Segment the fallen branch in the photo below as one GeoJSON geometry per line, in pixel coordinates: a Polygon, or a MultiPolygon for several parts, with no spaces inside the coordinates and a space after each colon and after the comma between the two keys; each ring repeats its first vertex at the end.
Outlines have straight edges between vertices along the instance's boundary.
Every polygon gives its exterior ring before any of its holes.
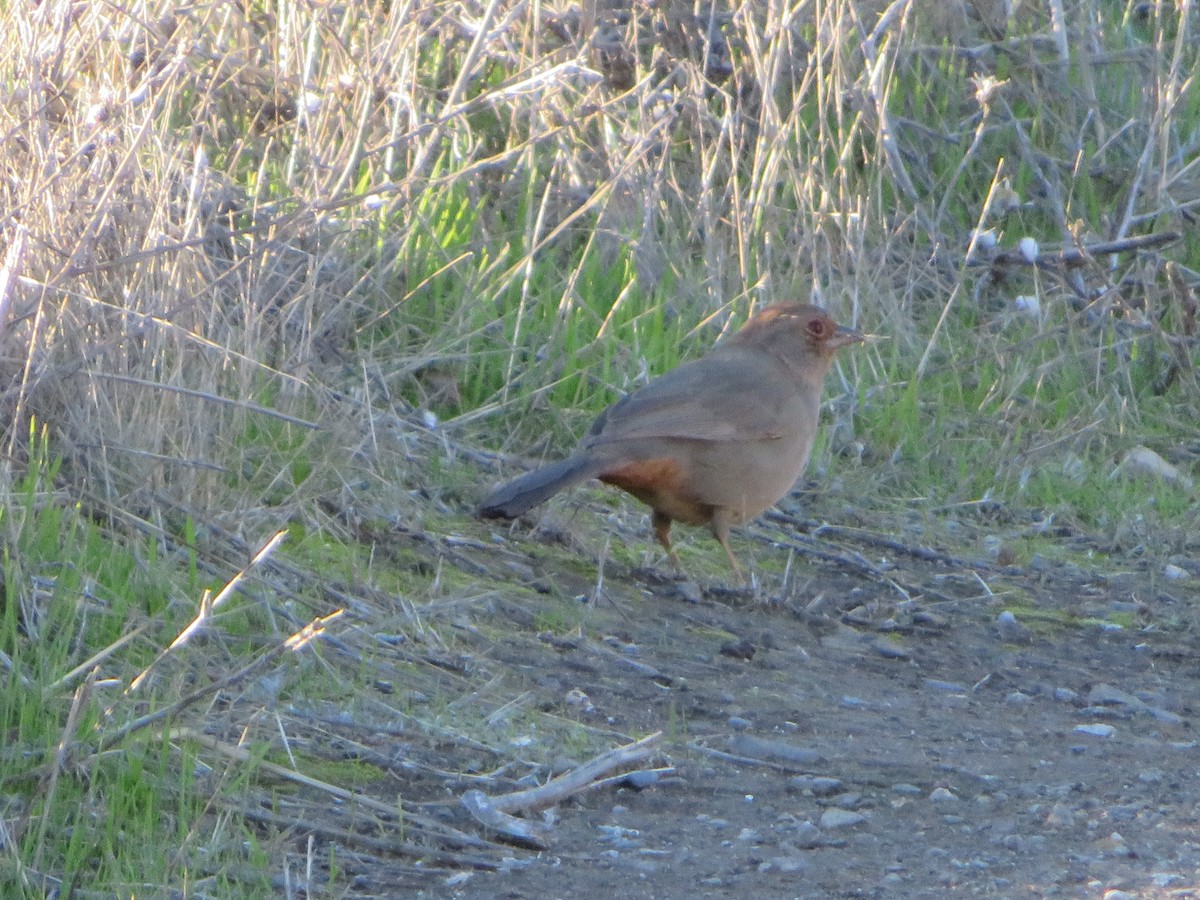
{"type": "Polygon", "coordinates": [[[466,792],[459,800],[478,822],[519,843],[543,850],[546,845],[543,835],[547,829],[541,824],[515,817],[513,813],[531,813],[557,805],[571,796],[611,783],[612,779],[603,777],[614,769],[644,760],[655,751],[662,732],[656,732],[630,744],[612,749],[538,787],[493,797],[475,789],[466,792]]]}
{"type": "Polygon", "coordinates": [[[1049,267],[1060,266],[1071,268],[1082,266],[1098,256],[1151,249],[1171,244],[1180,239],[1180,233],[1169,231],[1124,238],[1116,240],[1053,248],[1043,248],[1033,257],[1026,256],[1019,248],[999,250],[989,254],[977,253],[966,260],[968,266],[1001,266],[1005,265],[1049,267]]]}

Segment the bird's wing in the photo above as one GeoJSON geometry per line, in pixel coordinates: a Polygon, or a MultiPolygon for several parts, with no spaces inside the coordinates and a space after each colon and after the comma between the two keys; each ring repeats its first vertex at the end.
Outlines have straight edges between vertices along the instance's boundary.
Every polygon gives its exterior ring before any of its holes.
{"type": "Polygon", "coordinates": [[[781,437],[789,424],[783,421],[800,390],[778,363],[764,354],[736,352],[731,348],[723,353],[712,353],[701,359],[679,366],[609,407],[597,420],[581,444],[585,447],[594,447],[618,441],[646,438],[672,438],[717,441],[771,440],[781,437]]]}

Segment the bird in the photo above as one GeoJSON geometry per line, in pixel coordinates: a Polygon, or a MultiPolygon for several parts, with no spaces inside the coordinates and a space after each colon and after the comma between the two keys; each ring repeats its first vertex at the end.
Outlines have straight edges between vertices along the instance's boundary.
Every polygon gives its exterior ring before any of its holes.
{"type": "Polygon", "coordinates": [[[824,379],[839,348],[866,340],[859,330],[838,325],[824,309],[806,303],[780,302],[764,307],[702,357],[674,368],[604,409],[570,456],[525,474],[495,489],[477,509],[481,517],[514,519],[567,488],[592,478],[624,490],[651,508],[653,532],[676,572],[682,571],[669,535],[673,522],[708,527],[725,552],[734,574],[745,581],[729,542],[731,527],[753,520],[789,492],[805,468],[816,435],[824,379]]]}

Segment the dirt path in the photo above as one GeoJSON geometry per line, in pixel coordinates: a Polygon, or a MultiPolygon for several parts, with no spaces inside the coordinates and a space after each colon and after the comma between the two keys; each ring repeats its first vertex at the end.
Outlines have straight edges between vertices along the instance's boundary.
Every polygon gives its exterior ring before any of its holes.
{"type": "MultiPolygon", "coordinates": [[[[534,898],[581,897],[761,897],[987,895],[1007,897],[1200,896],[1200,751],[1192,722],[1200,690],[1200,658],[1193,647],[1200,574],[1168,584],[1156,576],[1162,561],[1086,567],[1037,559],[1020,568],[932,554],[887,552],[843,533],[820,560],[796,557],[787,590],[768,583],[755,599],[679,586],[646,572],[610,572],[602,599],[590,601],[578,636],[547,638],[536,603],[495,598],[481,616],[516,627],[501,640],[474,635],[474,653],[492,670],[518,680],[545,709],[630,736],[665,731],[659,760],[675,770],[642,790],[614,786],[577,797],[557,809],[548,851],[521,854],[509,871],[442,874],[392,882],[426,896],[534,898]],[[1008,605],[1019,611],[1013,623],[997,619],[1008,605]]],[[[578,575],[554,567],[554,552],[519,534],[496,551],[516,557],[554,592],[569,592],[578,575]]],[[[756,544],[755,555],[787,552],[756,544]]]]}

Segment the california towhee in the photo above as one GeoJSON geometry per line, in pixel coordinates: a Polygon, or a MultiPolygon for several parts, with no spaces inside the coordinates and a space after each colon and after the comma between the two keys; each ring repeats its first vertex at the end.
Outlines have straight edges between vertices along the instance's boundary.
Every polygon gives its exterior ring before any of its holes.
{"type": "Polygon", "coordinates": [[[668,536],[673,521],[708,526],[725,551],[736,574],[742,573],[728,543],[730,527],[755,518],[790,490],[806,465],[817,429],[823,380],[839,347],[865,340],[860,332],[840,326],[820,308],[789,301],[764,308],[702,358],[684,364],[645,385],[603,411],[570,457],[522,476],[496,489],[478,510],[483,517],[515,518],[563,489],[592,477],[622,489],[652,507],[654,532],[677,570],[679,565],[668,536]]]}

